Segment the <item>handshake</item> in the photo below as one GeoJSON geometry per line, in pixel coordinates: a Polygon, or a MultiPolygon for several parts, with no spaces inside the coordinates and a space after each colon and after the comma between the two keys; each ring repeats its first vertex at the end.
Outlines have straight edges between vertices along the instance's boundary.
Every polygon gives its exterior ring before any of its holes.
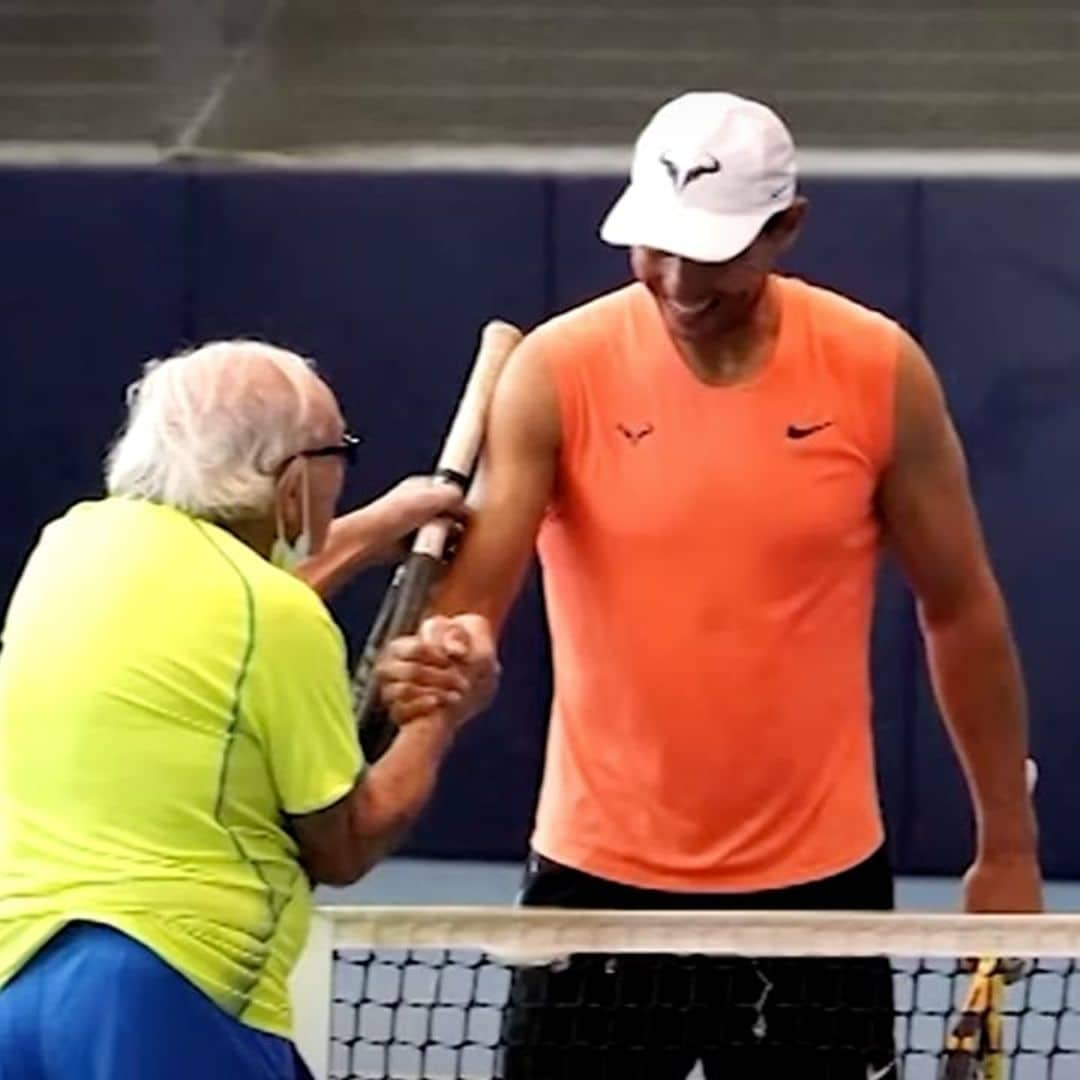
{"type": "Polygon", "coordinates": [[[376,666],[382,704],[395,724],[400,728],[419,720],[439,722],[454,731],[467,719],[488,707],[496,691],[501,671],[497,658],[493,635],[488,620],[478,615],[463,614],[452,617],[436,616],[425,619],[415,635],[396,638],[387,644],[376,666]]]}
{"type": "MultiPolygon", "coordinates": [[[[434,616],[423,622],[414,634],[395,638],[386,644],[377,643],[371,669],[363,675],[364,685],[372,674],[378,688],[371,704],[380,704],[391,721],[399,728],[420,719],[439,720],[453,731],[472,715],[485,709],[494,697],[499,676],[494,637],[488,620],[478,615],[465,614],[452,617],[434,616]]],[[[404,538],[436,519],[450,519],[460,524],[451,530],[452,541],[467,513],[462,493],[453,485],[433,483],[430,477],[409,477],[371,503],[333,520],[321,551],[301,565],[298,574],[326,599],[360,566],[405,558],[404,538]]]]}

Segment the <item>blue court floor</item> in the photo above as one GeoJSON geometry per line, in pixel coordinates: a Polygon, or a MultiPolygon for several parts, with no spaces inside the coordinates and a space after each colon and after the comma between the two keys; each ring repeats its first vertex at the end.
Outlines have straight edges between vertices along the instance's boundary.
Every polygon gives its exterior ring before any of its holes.
{"type": "MultiPolygon", "coordinates": [[[[457,905],[513,903],[521,874],[521,867],[515,864],[404,859],[392,859],[384,862],[357,885],[342,889],[319,889],[316,902],[329,905],[350,904],[457,905]]],[[[898,907],[908,910],[959,911],[959,883],[956,879],[933,878],[901,878],[898,883],[898,907]]],[[[1050,882],[1046,890],[1047,911],[1080,912],[1080,882],[1050,882]]]]}

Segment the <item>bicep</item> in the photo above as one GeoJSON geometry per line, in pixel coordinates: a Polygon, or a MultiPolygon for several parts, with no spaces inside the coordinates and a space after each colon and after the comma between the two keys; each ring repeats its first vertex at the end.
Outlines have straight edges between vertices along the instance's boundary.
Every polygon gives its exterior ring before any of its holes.
{"type": "Polygon", "coordinates": [[[901,351],[896,388],[894,453],[880,483],[879,505],[890,545],[895,552],[927,618],[944,617],[994,586],[970,485],[963,447],[948,412],[940,383],[922,350],[908,338],[901,351]]]}
{"type": "Polygon", "coordinates": [[[486,428],[484,450],[474,490],[470,496],[471,514],[460,548],[438,591],[433,609],[446,614],[473,612],[486,616],[498,628],[513,602],[533,552],[536,535],[553,490],[560,435],[558,406],[552,378],[545,361],[525,344],[512,357],[497,386],[486,428]]]}

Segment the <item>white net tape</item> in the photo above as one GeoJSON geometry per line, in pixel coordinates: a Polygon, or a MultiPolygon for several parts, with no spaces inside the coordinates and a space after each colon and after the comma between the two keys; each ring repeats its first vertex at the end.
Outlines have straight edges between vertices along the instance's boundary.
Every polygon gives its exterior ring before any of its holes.
{"type": "Polygon", "coordinates": [[[558,909],[394,907],[329,909],[319,914],[295,983],[298,1042],[315,1076],[349,1080],[362,1077],[514,1079],[518,1077],[662,1075],[647,1063],[654,1051],[666,1077],[786,1074],[794,1068],[800,1077],[904,1077],[908,1080],[979,1077],[1026,1080],[1080,1079],[1080,916],[978,916],[919,914],[568,911],[558,909]],[[950,1039],[970,1002],[973,958],[1023,960],[1020,977],[1000,989],[998,1008],[980,1014],[983,1055],[957,1053],[950,1039]],[[773,1058],[730,1057],[745,1053],[773,1054],[773,1058]]]}

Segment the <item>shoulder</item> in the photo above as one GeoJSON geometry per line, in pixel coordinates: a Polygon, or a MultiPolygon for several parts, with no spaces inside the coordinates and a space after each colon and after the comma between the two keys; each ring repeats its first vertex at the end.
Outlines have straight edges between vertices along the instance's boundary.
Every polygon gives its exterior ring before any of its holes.
{"type": "Polygon", "coordinates": [[[782,278],[785,297],[790,298],[811,370],[836,390],[836,398],[855,437],[879,472],[893,460],[897,447],[897,404],[902,356],[912,339],[898,321],[886,314],[837,292],[791,278],[782,278]]]}
{"type": "Polygon", "coordinates": [[[634,333],[635,318],[647,295],[642,286],[634,283],[605,294],[542,322],[525,337],[511,359],[498,395],[504,400],[515,399],[518,409],[542,418],[549,434],[553,433],[580,409],[584,387],[608,380],[623,351],[619,344],[634,333]]]}
{"type": "Polygon", "coordinates": [[[310,586],[299,578],[273,565],[254,552],[250,552],[252,560],[245,569],[253,592],[256,608],[261,619],[270,621],[280,636],[295,637],[316,629],[337,631],[337,626],[323,600],[310,586]]]}
{"type": "Polygon", "coordinates": [[[798,278],[787,277],[780,279],[784,290],[802,305],[816,329],[827,333],[831,331],[840,334],[849,332],[878,334],[889,338],[898,345],[903,328],[898,321],[884,312],[858,301],[840,292],[810,283],[798,278]]]}
{"type": "Polygon", "coordinates": [[[527,334],[514,352],[497,386],[489,423],[489,439],[497,445],[507,436],[518,445],[528,444],[540,452],[554,451],[562,440],[564,425],[575,410],[583,374],[603,364],[609,355],[612,338],[632,311],[638,286],[630,285],[606,294],[543,321],[527,334]]]}
{"type": "Polygon", "coordinates": [[[867,394],[883,399],[878,403],[888,407],[895,392],[901,356],[911,338],[900,322],[886,313],[856,301],[838,292],[791,278],[781,279],[784,293],[798,309],[809,343],[835,378],[848,386],[861,386],[867,394]]]}
{"type": "Polygon", "coordinates": [[[280,686],[282,679],[293,685],[310,684],[313,690],[319,683],[336,682],[345,675],[348,660],[345,639],[340,628],[318,594],[306,583],[253,554],[263,564],[249,573],[252,646],[252,664],[255,681],[260,685],[280,686]]]}
{"type": "Polygon", "coordinates": [[[898,455],[917,456],[924,450],[939,445],[951,425],[943,388],[930,360],[921,346],[912,336],[903,333],[898,357],[895,400],[896,447],[898,455]]]}
{"type": "Polygon", "coordinates": [[[110,537],[114,543],[123,544],[130,538],[137,540],[149,532],[163,534],[180,531],[177,527],[186,517],[175,510],[144,500],[122,497],[105,497],[80,501],[70,506],[62,515],[46,524],[42,531],[43,538],[62,537],[67,544],[78,536],[90,540],[96,536],[110,537]]]}
{"type": "Polygon", "coordinates": [[[93,574],[100,580],[112,579],[122,571],[135,576],[146,566],[170,566],[173,574],[195,573],[199,554],[205,545],[196,528],[194,519],[178,510],[145,500],[125,497],[104,497],[76,503],[42,528],[27,566],[41,574],[43,567],[56,571],[63,581],[70,582],[78,573],[93,574]]]}
{"type": "Polygon", "coordinates": [[[209,548],[215,549],[222,572],[228,573],[243,596],[257,652],[261,655],[282,653],[282,660],[291,652],[300,654],[306,651],[308,642],[312,640],[344,649],[339,629],[322,600],[312,588],[297,577],[280,569],[221,527],[198,521],[197,526],[209,548]]]}

